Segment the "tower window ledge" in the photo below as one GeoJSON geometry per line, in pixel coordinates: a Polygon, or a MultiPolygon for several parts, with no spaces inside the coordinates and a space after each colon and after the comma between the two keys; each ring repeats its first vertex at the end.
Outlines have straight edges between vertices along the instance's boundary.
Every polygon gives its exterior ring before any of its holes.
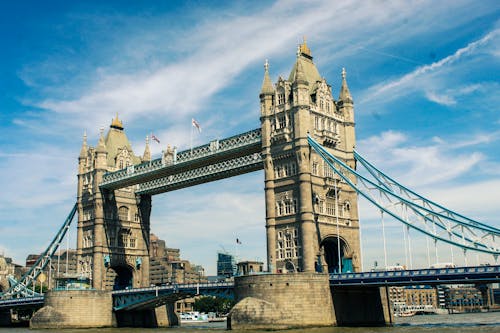
{"type": "Polygon", "coordinates": [[[291,131],[289,127],[285,127],[283,128],[275,129],[272,133],[272,139],[274,142],[285,141],[290,141],[291,137],[291,131]]]}

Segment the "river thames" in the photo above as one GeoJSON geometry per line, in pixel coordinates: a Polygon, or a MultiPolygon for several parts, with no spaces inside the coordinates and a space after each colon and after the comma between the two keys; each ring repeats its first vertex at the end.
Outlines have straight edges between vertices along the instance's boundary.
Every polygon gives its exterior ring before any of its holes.
{"type": "MultiPolygon", "coordinates": [[[[396,324],[391,327],[354,327],[350,328],[344,327],[311,328],[303,329],[294,329],[274,332],[301,333],[309,332],[316,333],[380,333],[384,332],[397,333],[449,332],[458,333],[470,332],[481,333],[500,333],[500,312],[490,312],[488,313],[476,313],[445,315],[428,315],[400,318],[396,318],[396,324]]],[[[147,329],[141,328],[117,328],[95,329],[68,329],[62,331],[65,333],[136,333],[145,331],[163,333],[180,333],[205,331],[213,333],[224,332],[228,332],[225,328],[225,323],[211,323],[209,324],[191,324],[188,326],[168,328],[147,329]]],[[[27,328],[0,328],[0,333],[25,333],[42,332],[46,333],[61,332],[61,330],[31,330],[27,328]]],[[[251,332],[258,333],[269,332],[269,331],[256,330],[251,332]]],[[[234,329],[232,332],[241,332],[234,329]]]]}

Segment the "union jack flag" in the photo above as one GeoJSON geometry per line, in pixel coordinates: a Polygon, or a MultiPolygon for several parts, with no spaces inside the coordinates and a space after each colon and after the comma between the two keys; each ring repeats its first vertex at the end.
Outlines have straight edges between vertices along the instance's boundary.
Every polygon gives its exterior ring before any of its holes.
{"type": "Polygon", "coordinates": [[[151,139],[157,142],[158,143],[160,143],[160,140],[153,134],[151,134],[151,139]]]}
{"type": "Polygon", "coordinates": [[[202,133],[201,132],[201,127],[199,123],[193,118],[192,119],[192,126],[196,128],[197,128],[198,132],[202,133]]]}

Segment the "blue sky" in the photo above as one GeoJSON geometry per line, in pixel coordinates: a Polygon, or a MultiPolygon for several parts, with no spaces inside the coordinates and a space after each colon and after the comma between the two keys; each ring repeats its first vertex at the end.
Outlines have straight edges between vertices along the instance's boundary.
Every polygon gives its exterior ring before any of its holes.
{"type": "MultiPolygon", "coordinates": [[[[208,2],[138,1],[37,1],[3,2],[0,6],[0,187],[0,251],[22,264],[28,254],[44,250],[75,202],[77,161],[83,134],[87,130],[90,145],[96,145],[100,127],[107,128],[117,111],[137,155],[143,152],[146,136],[152,131],[162,142],[151,146],[156,158],[167,144],[188,148],[192,117],[198,120],[204,131],[193,139],[196,145],[259,127],[259,96],[265,59],[269,59],[272,80],[287,76],[293,65],[297,45],[305,34],[320,73],[332,86],[335,98],[339,93],[341,68],[346,67],[349,87],[355,103],[358,150],[378,167],[415,190],[466,215],[499,227],[500,197],[500,94],[500,2],[494,1],[349,1],[208,2]]],[[[182,256],[214,273],[217,250],[226,249],[246,259],[265,259],[264,196],[262,171],[153,197],[152,230],[170,246],[180,248],[182,256]],[[243,243],[236,247],[237,236],[243,243]]],[[[360,202],[365,268],[383,257],[376,211],[360,202]]],[[[397,242],[389,247],[389,263],[402,262],[402,247],[397,242]]],[[[388,233],[394,240],[402,237],[399,224],[388,222],[388,233]]],[[[415,255],[422,257],[422,245],[415,245],[415,255]]],[[[492,261],[482,257],[476,261],[492,261]]]]}

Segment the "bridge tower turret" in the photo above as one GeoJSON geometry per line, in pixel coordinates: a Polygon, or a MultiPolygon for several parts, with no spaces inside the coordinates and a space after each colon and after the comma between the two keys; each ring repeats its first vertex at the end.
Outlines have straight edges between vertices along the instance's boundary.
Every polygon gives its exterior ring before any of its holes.
{"type": "Polygon", "coordinates": [[[262,154],[264,166],[265,178],[266,217],[266,232],[267,244],[268,270],[271,272],[276,265],[276,258],[274,252],[276,245],[275,220],[276,214],[274,203],[275,202],[274,191],[274,172],[273,161],[270,148],[271,146],[271,124],[273,120],[273,110],[274,106],[275,90],[271,82],[269,75],[269,64],[267,59],[264,66],[264,78],[260,95],[260,99],[262,135],[262,154]]]}
{"type": "Polygon", "coordinates": [[[298,47],[296,61],[287,80],[280,77],[273,88],[270,82],[267,65],[265,69],[263,88],[260,95],[263,154],[265,171],[266,217],[268,262],[272,272],[316,271],[360,270],[360,243],[356,193],[336,175],[308,145],[307,135],[311,135],[334,155],[354,166],[353,149],[355,143],[353,102],[347,85],[344,71],[342,75],[341,93],[338,102],[332,96],[331,86],[320,75],[315,65],[309,48],[305,41],[298,47]]]}
{"type": "Polygon", "coordinates": [[[126,168],[142,162],[149,155],[146,150],[142,159],[134,155],[129,142],[124,132],[123,123],[116,117],[112,122],[106,135],[101,131],[97,147],[88,147],[86,134],[79,157],[78,178],[78,222],[77,237],[78,273],[91,279],[93,288],[100,290],[108,290],[129,287],[141,287],[149,285],[149,238],[150,230],[149,223],[151,204],[151,197],[147,195],[141,196],[136,196],[133,187],[110,191],[101,191],[98,186],[102,181],[103,175],[107,172],[126,168]]]}

